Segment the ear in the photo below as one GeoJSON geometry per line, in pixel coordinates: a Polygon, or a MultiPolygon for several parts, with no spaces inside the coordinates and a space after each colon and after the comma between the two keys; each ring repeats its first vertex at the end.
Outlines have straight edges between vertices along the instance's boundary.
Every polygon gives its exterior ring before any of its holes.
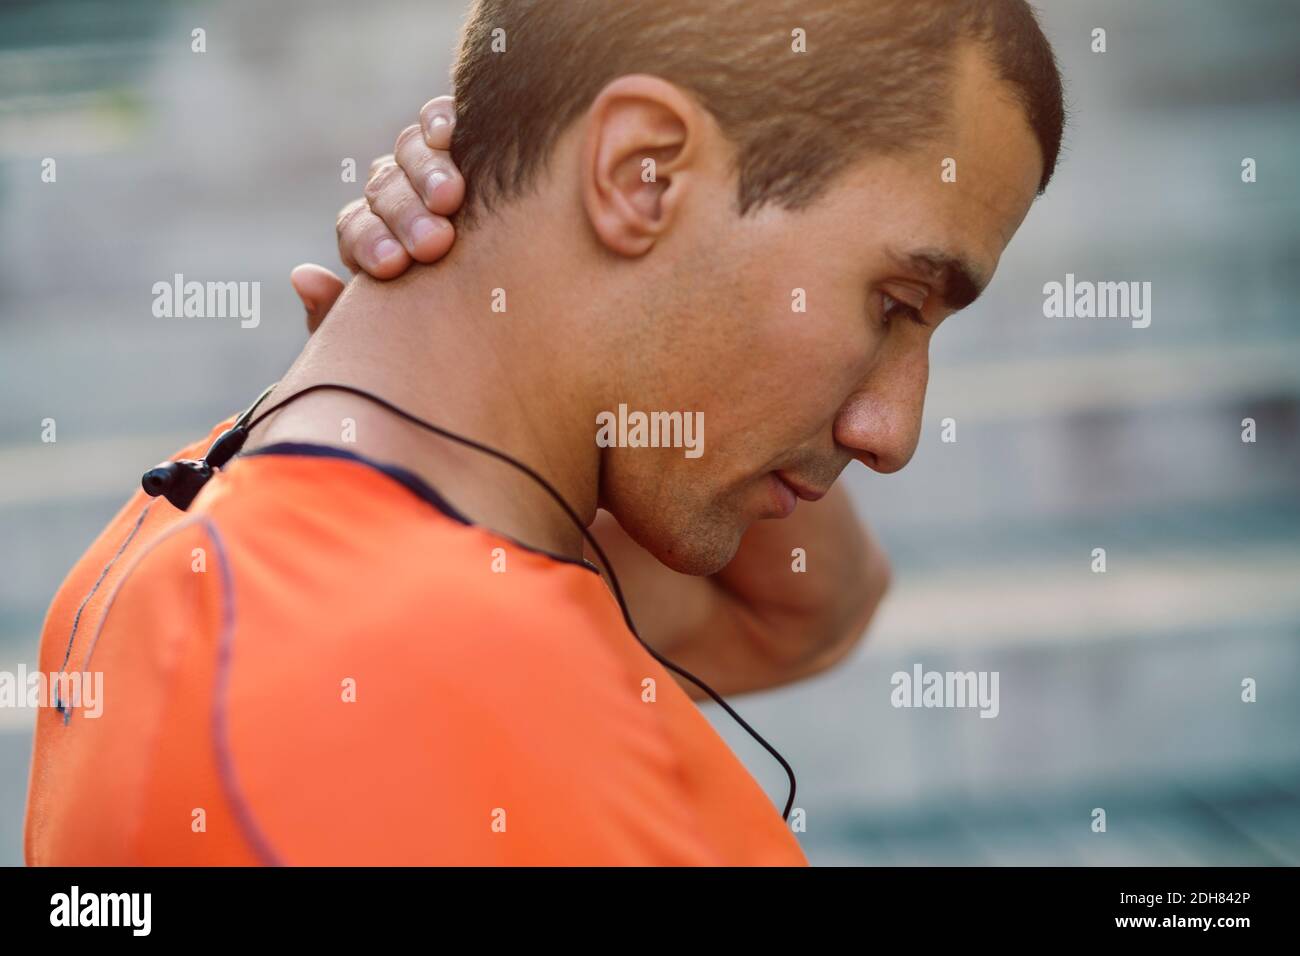
{"type": "Polygon", "coordinates": [[[708,117],[700,106],[677,87],[657,77],[638,74],[619,77],[603,88],[588,111],[586,132],[580,155],[583,203],[589,219],[602,244],[622,256],[637,257],[649,251],[679,213],[684,196],[699,183],[704,140],[709,137],[708,117]]]}

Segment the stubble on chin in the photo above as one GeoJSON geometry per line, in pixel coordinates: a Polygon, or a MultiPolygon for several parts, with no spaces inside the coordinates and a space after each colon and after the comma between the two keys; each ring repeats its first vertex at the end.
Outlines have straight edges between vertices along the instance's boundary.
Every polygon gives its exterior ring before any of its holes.
{"type": "Polygon", "coordinates": [[[678,501],[655,517],[654,527],[645,546],[662,564],[679,573],[693,575],[710,575],[722,570],[736,554],[744,530],[735,513],[717,502],[699,503],[678,501]]]}

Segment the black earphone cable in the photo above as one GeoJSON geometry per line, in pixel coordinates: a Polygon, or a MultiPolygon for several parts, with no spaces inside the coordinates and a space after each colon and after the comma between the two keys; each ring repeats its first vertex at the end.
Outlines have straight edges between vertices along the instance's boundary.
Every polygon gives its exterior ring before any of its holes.
{"type": "Polygon", "coordinates": [[[352,394],[378,405],[398,417],[447,439],[490,455],[521,471],[544,489],[560,506],[599,558],[629,630],[650,655],[664,667],[690,681],[700,688],[776,759],[788,776],[790,788],[782,817],[788,821],[796,791],[795,773],[783,756],[756,731],[711,687],[658,652],[641,637],[635,625],[612,565],[598,542],[561,494],[543,477],[530,467],[499,450],[434,425],[374,394],[354,386],[335,383],[318,383],[306,387],[278,401],[255,417],[253,415],[275,386],[268,387],[250,407],[239,416],[232,428],[248,433],[265,419],[294,401],[312,392],[323,390],[333,390],[352,394]]]}

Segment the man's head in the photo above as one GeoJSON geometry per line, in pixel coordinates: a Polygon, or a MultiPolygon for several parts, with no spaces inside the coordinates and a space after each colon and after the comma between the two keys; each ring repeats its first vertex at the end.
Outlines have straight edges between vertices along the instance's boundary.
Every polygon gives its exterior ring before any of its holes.
{"type": "Polygon", "coordinates": [[[1050,48],[1021,0],[482,0],[471,11],[455,70],[457,124],[452,153],[469,183],[461,230],[527,223],[544,268],[533,272],[530,297],[579,318],[591,387],[608,410],[703,412],[704,454],[690,459],[678,448],[604,448],[599,498],[634,538],[669,566],[688,573],[710,573],[728,562],[750,522],[789,510],[790,489],[815,497],[855,458],[884,473],[906,464],[918,439],[932,329],[980,292],[1056,163],[1063,122],[1061,86],[1050,48]]]}

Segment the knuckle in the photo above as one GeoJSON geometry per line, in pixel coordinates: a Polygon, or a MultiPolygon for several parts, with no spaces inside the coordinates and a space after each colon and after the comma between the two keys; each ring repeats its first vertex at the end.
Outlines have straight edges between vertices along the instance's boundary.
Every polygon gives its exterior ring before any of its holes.
{"type": "Polygon", "coordinates": [[[386,225],[390,226],[393,231],[409,236],[412,225],[424,212],[424,205],[415,194],[411,193],[409,197],[405,197],[394,204],[390,209],[386,210],[383,218],[386,225]]]}
{"type": "Polygon", "coordinates": [[[340,210],[336,218],[336,233],[341,236],[346,229],[353,224],[357,217],[366,206],[365,199],[358,199],[347,204],[340,210]]]}
{"type": "Polygon", "coordinates": [[[395,152],[400,151],[414,140],[422,144],[423,142],[423,133],[421,127],[417,124],[412,124],[401,131],[398,135],[395,144],[395,152]]]}
{"type": "Polygon", "coordinates": [[[393,182],[394,178],[402,175],[400,168],[394,163],[390,162],[375,169],[366,184],[363,191],[367,200],[372,202],[376,200],[381,194],[393,182]]]}

